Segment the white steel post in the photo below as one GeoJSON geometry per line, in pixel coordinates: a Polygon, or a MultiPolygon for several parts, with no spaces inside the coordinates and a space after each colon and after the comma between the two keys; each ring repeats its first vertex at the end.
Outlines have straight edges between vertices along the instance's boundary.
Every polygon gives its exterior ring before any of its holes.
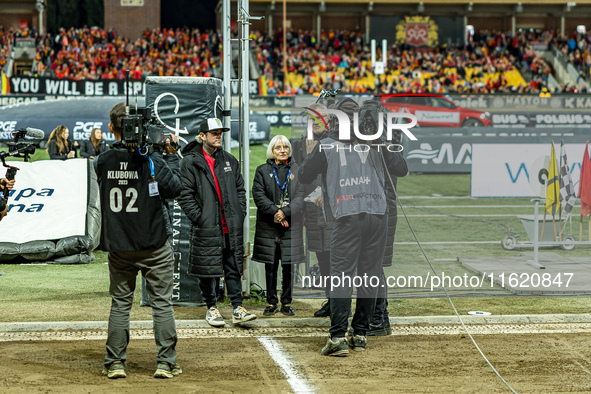
{"type": "Polygon", "coordinates": [[[250,256],[251,249],[250,240],[250,190],[249,129],[249,96],[250,80],[249,69],[250,61],[249,54],[250,50],[249,33],[250,16],[249,13],[249,0],[242,0],[238,2],[239,9],[238,12],[239,20],[242,20],[242,31],[240,44],[241,56],[241,90],[242,94],[240,98],[242,103],[242,118],[241,126],[242,142],[241,146],[242,152],[242,172],[246,194],[246,216],[244,222],[244,242],[246,255],[245,258],[246,271],[245,269],[245,279],[243,283],[243,293],[250,294],[250,284],[253,271],[250,256]]]}
{"type": "MultiPolygon", "coordinates": [[[[232,60],[231,37],[231,25],[230,21],[231,15],[230,0],[223,0],[222,9],[222,35],[223,45],[223,94],[224,98],[223,105],[224,110],[231,110],[231,74],[232,60]]],[[[231,132],[229,132],[224,136],[223,143],[223,149],[229,152],[231,151],[231,132]]],[[[231,114],[223,115],[223,119],[222,119],[224,127],[231,128],[231,114]]]]}

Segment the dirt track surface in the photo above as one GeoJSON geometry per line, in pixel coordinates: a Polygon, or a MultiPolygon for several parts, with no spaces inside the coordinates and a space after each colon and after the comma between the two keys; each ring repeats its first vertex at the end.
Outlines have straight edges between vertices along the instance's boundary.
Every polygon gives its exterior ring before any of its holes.
{"type": "MultiPolygon", "coordinates": [[[[184,374],[169,380],[153,379],[156,349],[152,339],[134,339],[133,332],[128,352],[128,375],[126,379],[110,380],[100,375],[104,353],[104,340],[14,341],[0,342],[3,355],[0,364],[0,393],[192,393],[196,392],[261,393],[295,392],[287,378],[257,337],[211,337],[180,339],[177,348],[184,374]]],[[[370,338],[367,352],[353,352],[346,358],[322,357],[319,352],[327,337],[314,332],[309,336],[302,336],[294,332],[294,337],[282,336],[274,339],[307,386],[317,393],[436,392],[504,393],[509,391],[482,358],[465,334],[435,335],[397,335],[370,338]]],[[[591,392],[591,364],[589,347],[591,332],[578,333],[508,334],[475,335],[476,341],[495,367],[515,390],[520,393],[591,392]]]]}

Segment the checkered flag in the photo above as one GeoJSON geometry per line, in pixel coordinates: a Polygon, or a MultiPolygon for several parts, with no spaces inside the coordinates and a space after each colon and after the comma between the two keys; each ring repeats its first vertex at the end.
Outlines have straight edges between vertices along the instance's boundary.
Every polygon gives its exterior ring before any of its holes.
{"type": "Polygon", "coordinates": [[[560,180],[559,182],[560,186],[559,197],[560,201],[563,206],[566,213],[570,213],[575,205],[576,199],[575,192],[568,164],[567,159],[564,142],[565,141],[561,140],[561,157],[560,180]]]}

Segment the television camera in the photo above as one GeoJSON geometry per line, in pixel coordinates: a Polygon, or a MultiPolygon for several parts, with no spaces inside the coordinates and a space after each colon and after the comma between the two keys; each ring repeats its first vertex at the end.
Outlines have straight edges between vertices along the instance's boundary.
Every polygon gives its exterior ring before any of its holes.
{"type": "MultiPolygon", "coordinates": [[[[125,146],[133,150],[137,149],[138,152],[143,155],[149,154],[155,151],[162,151],[166,141],[165,125],[155,117],[152,117],[151,108],[147,107],[143,108],[138,108],[137,101],[135,107],[130,107],[129,102],[129,91],[127,88],[126,97],[126,115],[122,121],[122,139],[125,146]]],[[[129,70],[126,70],[126,86],[129,86],[129,70]]],[[[177,149],[175,141],[169,141],[173,148],[177,149]]]]}
{"type": "MultiPolygon", "coordinates": [[[[8,145],[8,151],[0,151],[0,159],[4,167],[8,168],[5,177],[9,180],[14,180],[16,173],[19,169],[13,166],[7,165],[5,159],[8,157],[24,158],[25,163],[30,160],[30,155],[34,153],[36,148],[34,144],[20,141],[26,137],[29,137],[37,139],[43,139],[45,134],[42,130],[31,128],[24,128],[12,133],[13,135],[14,141],[8,145]]],[[[7,199],[9,192],[6,187],[4,190],[4,198],[7,199]]]]}

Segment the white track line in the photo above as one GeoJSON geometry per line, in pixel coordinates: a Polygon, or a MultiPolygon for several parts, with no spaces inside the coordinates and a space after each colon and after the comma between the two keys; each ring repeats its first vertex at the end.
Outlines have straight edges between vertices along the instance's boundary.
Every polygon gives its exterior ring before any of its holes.
{"type": "MultiPolygon", "coordinates": [[[[443,241],[425,242],[421,242],[422,245],[427,245],[448,244],[498,244],[502,241],[499,240],[497,241],[443,241]]],[[[402,245],[414,245],[417,243],[415,242],[397,242],[396,240],[395,244],[402,245]]]]}
{"type": "Polygon", "coordinates": [[[472,197],[470,196],[401,196],[398,198],[407,200],[408,199],[472,199],[472,197]]]}
{"type": "Polygon", "coordinates": [[[259,342],[265,347],[271,357],[280,368],[286,377],[288,382],[296,394],[301,393],[313,393],[316,391],[307,384],[304,378],[295,367],[288,357],[283,351],[280,344],[276,340],[271,337],[258,337],[259,342]]]}
{"type": "Polygon", "coordinates": [[[409,205],[408,208],[532,208],[532,205],[423,205],[409,205]]]}
{"type": "MultiPolygon", "coordinates": [[[[517,217],[516,214],[453,214],[455,215],[463,217],[517,217]]],[[[407,217],[440,217],[450,215],[449,213],[443,213],[441,214],[429,214],[407,215],[407,217]]]]}

